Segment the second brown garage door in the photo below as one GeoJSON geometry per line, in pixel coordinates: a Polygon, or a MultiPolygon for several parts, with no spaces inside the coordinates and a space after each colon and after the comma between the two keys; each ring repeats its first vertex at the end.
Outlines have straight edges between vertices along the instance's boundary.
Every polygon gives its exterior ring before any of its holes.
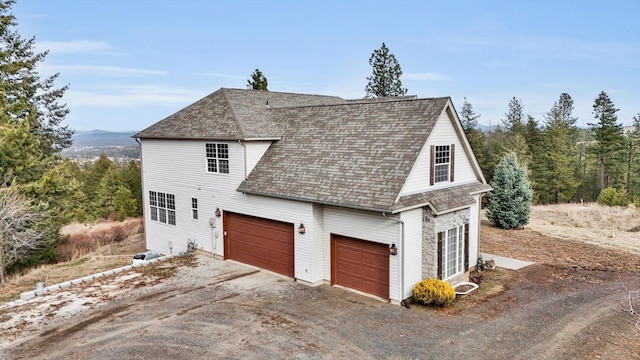
{"type": "Polygon", "coordinates": [[[389,252],[388,245],[337,235],[332,235],[331,239],[332,267],[332,274],[331,283],[340,285],[389,299],[389,252]]]}
{"type": "Polygon", "coordinates": [[[224,259],[232,259],[291,277],[294,277],[294,224],[228,212],[224,212],[223,222],[225,231],[224,242],[225,249],[224,254],[224,259]]]}

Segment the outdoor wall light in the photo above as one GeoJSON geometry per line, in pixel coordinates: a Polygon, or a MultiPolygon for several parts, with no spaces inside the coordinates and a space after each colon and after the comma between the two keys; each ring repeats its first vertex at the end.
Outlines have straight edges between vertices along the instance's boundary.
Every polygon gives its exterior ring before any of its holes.
{"type": "Polygon", "coordinates": [[[306,230],[303,224],[302,222],[298,228],[298,232],[301,234],[305,234],[306,230]]]}
{"type": "Polygon", "coordinates": [[[397,255],[398,250],[394,242],[389,249],[390,256],[391,255],[397,255]]]}
{"type": "Polygon", "coordinates": [[[221,212],[219,208],[216,208],[215,215],[216,217],[220,217],[221,216],[221,212]]]}

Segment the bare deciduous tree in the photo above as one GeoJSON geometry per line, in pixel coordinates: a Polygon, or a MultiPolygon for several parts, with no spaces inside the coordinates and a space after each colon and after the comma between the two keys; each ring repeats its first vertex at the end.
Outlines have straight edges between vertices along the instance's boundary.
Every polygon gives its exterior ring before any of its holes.
{"type": "Polygon", "coordinates": [[[42,213],[36,211],[33,204],[32,200],[20,193],[14,185],[2,185],[0,188],[0,283],[4,288],[5,282],[5,269],[20,260],[26,258],[29,254],[43,245],[44,236],[44,232],[37,229],[36,224],[42,220],[42,213]]]}

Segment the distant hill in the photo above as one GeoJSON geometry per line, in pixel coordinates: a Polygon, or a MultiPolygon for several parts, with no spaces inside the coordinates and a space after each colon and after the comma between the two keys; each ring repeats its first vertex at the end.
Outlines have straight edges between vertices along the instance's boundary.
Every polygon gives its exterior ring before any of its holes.
{"type": "Polygon", "coordinates": [[[117,146],[139,146],[131,136],[136,132],[113,132],[101,130],[93,130],[91,131],[78,131],[73,136],[73,143],[72,148],[83,147],[92,147],[99,148],[117,146]]]}
{"type": "Polygon", "coordinates": [[[93,130],[91,131],[78,131],[72,136],[73,142],[72,146],[62,151],[61,155],[65,157],[81,161],[91,161],[96,159],[103,153],[112,159],[140,159],[140,145],[131,136],[136,132],[113,132],[101,130],[93,130]]]}

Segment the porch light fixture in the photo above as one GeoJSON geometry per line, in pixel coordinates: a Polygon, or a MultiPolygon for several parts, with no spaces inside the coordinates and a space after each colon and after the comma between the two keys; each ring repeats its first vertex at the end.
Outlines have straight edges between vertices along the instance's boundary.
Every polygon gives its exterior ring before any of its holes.
{"type": "Polygon", "coordinates": [[[305,234],[306,230],[303,224],[302,222],[298,228],[298,232],[301,234],[305,234]]]}
{"type": "Polygon", "coordinates": [[[389,249],[389,254],[392,255],[397,255],[398,250],[394,242],[389,249]]]}
{"type": "Polygon", "coordinates": [[[219,208],[216,208],[215,215],[216,217],[220,217],[221,216],[221,212],[219,208]]]}

